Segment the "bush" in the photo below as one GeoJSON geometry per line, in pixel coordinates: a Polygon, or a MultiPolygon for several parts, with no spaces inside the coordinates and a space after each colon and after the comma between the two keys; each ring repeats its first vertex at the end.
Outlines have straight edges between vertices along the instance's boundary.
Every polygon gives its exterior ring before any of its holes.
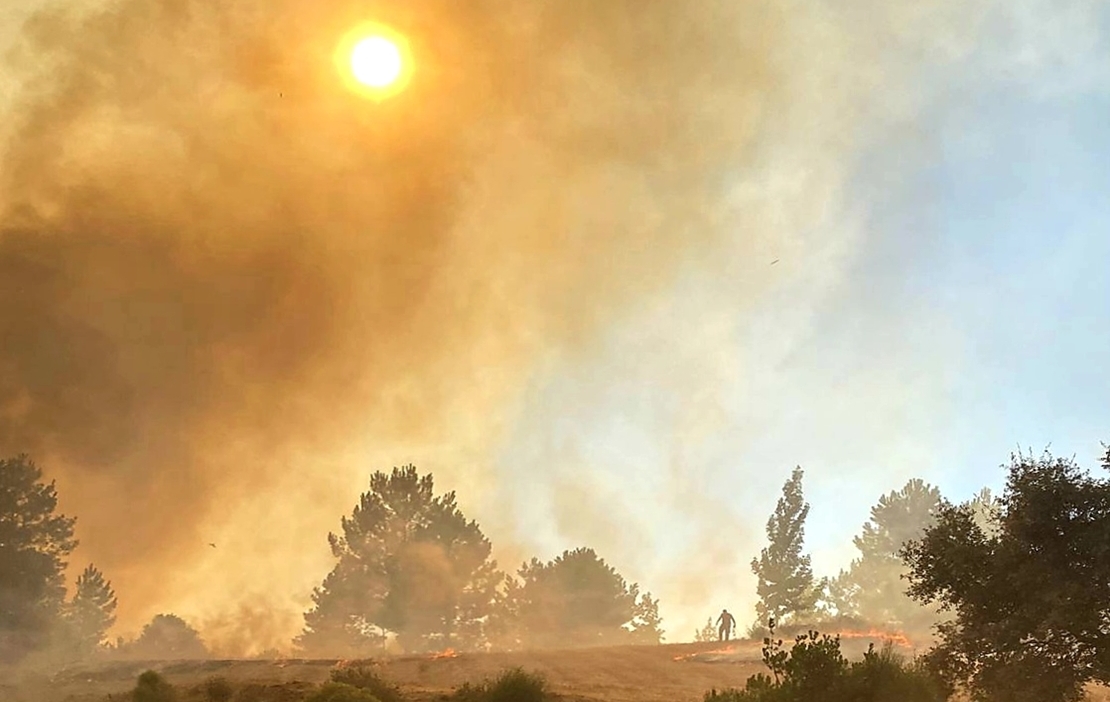
{"type": "Polygon", "coordinates": [[[796,637],[795,644],[789,652],[782,649],[782,640],[764,639],[763,660],[773,675],[759,674],[750,678],[742,690],[731,689],[722,691],[712,690],[704,696],[704,702],[941,702],[948,698],[945,689],[933,674],[918,662],[908,663],[887,644],[879,653],[871,646],[862,660],[850,665],[841,653],[839,637],[822,636],[816,630],[796,637]]]}
{"type": "Polygon", "coordinates": [[[328,682],[307,698],[306,702],[380,702],[371,693],[348,684],[332,682],[328,682]]]}
{"type": "Polygon", "coordinates": [[[132,699],[136,702],[174,702],[177,698],[177,693],[175,688],[156,672],[149,669],[138,677],[136,686],[132,693],[132,699]]]}
{"type": "Polygon", "coordinates": [[[331,671],[331,682],[345,684],[369,692],[381,702],[404,702],[399,689],[393,684],[385,680],[372,668],[366,665],[358,665],[331,671]]]}
{"type": "Polygon", "coordinates": [[[235,702],[303,702],[308,694],[315,686],[302,683],[266,684],[249,683],[240,687],[234,697],[235,702]]]}
{"type": "Polygon", "coordinates": [[[493,681],[488,680],[476,685],[465,684],[454,693],[453,698],[454,702],[544,702],[548,697],[546,681],[540,674],[526,672],[518,667],[504,671],[493,681]]]}
{"type": "Polygon", "coordinates": [[[233,695],[233,689],[231,684],[226,678],[220,677],[211,677],[204,682],[203,689],[206,699],[210,702],[230,702],[233,695]]]}
{"type": "Polygon", "coordinates": [[[880,652],[875,652],[872,644],[863,660],[852,665],[845,687],[846,698],[863,702],[883,702],[887,700],[900,700],[906,702],[937,702],[947,699],[948,695],[943,684],[918,661],[907,663],[904,658],[893,651],[893,647],[888,642],[880,652]]]}

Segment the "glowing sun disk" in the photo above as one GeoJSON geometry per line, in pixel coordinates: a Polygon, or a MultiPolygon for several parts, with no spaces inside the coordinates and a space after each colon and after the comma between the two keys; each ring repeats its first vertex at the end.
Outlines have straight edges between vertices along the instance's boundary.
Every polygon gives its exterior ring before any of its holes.
{"type": "Polygon", "coordinates": [[[401,50],[396,43],[383,36],[371,36],[357,42],[351,51],[350,62],[352,72],[356,80],[366,86],[373,88],[385,88],[395,83],[402,74],[404,63],[401,50]]]}

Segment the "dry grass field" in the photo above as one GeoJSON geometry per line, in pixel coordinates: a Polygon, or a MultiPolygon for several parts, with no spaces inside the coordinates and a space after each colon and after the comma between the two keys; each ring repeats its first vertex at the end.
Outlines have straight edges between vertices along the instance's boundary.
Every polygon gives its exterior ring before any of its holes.
{"type": "MultiPolygon", "coordinates": [[[[748,677],[763,670],[759,643],[739,641],[726,646],[716,643],[680,644],[548,651],[391,656],[373,660],[372,665],[387,679],[399,685],[406,698],[415,702],[436,701],[466,682],[477,682],[513,666],[544,675],[556,696],[568,702],[699,702],[707,690],[742,686],[748,677]]],[[[27,679],[17,688],[12,680],[0,682],[0,699],[4,702],[100,702],[129,700],[136,677],[147,668],[157,670],[173,684],[188,691],[213,676],[223,676],[238,687],[254,685],[258,702],[296,702],[309,688],[328,679],[332,670],[352,662],[333,660],[240,660],[117,662],[63,671],[49,678],[27,679]]],[[[867,642],[847,640],[842,648],[851,659],[861,654],[867,642]]],[[[1088,694],[1090,702],[1110,702],[1110,692],[1101,688],[1088,694]]]]}

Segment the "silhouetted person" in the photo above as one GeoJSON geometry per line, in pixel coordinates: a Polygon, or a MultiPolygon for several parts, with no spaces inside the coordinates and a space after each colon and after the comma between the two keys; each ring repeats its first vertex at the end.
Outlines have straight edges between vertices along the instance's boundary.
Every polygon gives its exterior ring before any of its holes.
{"type": "Polygon", "coordinates": [[[735,625],[735,620],[731,614],[727,612],[727,609],[723,609],[721,614],[717,620],[719,641],[728,641],[733,628],[735,625]]]}

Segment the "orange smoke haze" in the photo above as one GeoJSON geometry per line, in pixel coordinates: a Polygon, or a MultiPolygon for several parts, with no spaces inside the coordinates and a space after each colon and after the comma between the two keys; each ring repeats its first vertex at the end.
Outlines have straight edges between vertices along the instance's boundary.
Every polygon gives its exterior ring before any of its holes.
{"type": "MultiPolygon", "coordinates": [[[[13,84],[0,132],[0,456],[29,451],[58,485],[63,510],[78,518],[77,568],[92,560],[113,583],[120,601],[118,633],[133,633],[156,612],[186,617],[223,656],[289,647],[312,592],[332,565],[325,536],[353,506],[372,471],[412,462],[436,477],[437,492],[458,488],[461,510],[481,524],[509,570],[540,548],[590,546],[661,600],[669,640],[681,639],[714,608],[752,603],[749,567],[773,500],[741,518],[724,509],[734,500],[693,466],[699,445],[731,427],[717,392],[726,384],[759,404],[769,387],[746,375],[731,346],[739,312],[789,275],[796,283],[768,341],[807,337],[816,303],[837,286],[860,234],[841,197],[857,141],[879,122],[908,120],[919,105],[905,69],[886,55],[945,56],[967,50],[989,13],[954,5],[851,4],[841,17],[820,3],[644,0],[375,0],[241,0],[74,0],[31,14],[0,77],[0,102],[13,84]],[[617,483],[544,429],[566,409],[603,411],[605,373],[590,358],[637,369],[641,348],[665,349],[635,381],[676,398],[662,474],[617,483]],[[339,50],[369,22],[403,36],[413,69],[389,100],[369,100],[351,88],[339,50]],[[528,389],[560,370],[561,402],[547,404],[528,389]],[[549,510],[533,509],[538,473],[553,477],[549,510]],[[658,531],[672,532],[681,552],[665,555],[658,531]],[[614,329],[625,329],[620,350],[605,347],[614,329]],[[676,300],[666,297],[693,278],[699,283],[676,300]]],[[[742,469],[755,503],[778,491],[781,478],[764,467],[742,469]]],[[[729,441],[747,442],[764,428],[732,427],[729,441]]],[[[624,387],[629,402],[648,404],[657,398],[624,387]]]]}
{"type": "Polygon", "coordinates": [[[768,47],[781,28],[773,3],[534,2],[374,2],[375,18],[405,35],[420,66],[404,91],[379,104],[347,91],[331,60],[338,40],[365,19],[366,3],[273,0],[221,3],[180,0],[122,0],[86,13],[43,10],[29,19],[11,62],[19,79],[0,174],[0,452],[29,451],[58,482],[64,510],[78,517],[79,562],[93,561],[107,573],[120,597],[120,629],[133,631],[154,612],[173,611],[192,620],[213,645],[245,652],[289,642],[313,586],[329,569],[325,535],[350,508],[370,472],[413,459],[445,488],[490,480],[486,459],[525,378],[549,355],[582,349],[630,303],[666,286],[687,259],[700,258],[721,239],[726,179],[742,166],[775,91],[768,47]]]}

